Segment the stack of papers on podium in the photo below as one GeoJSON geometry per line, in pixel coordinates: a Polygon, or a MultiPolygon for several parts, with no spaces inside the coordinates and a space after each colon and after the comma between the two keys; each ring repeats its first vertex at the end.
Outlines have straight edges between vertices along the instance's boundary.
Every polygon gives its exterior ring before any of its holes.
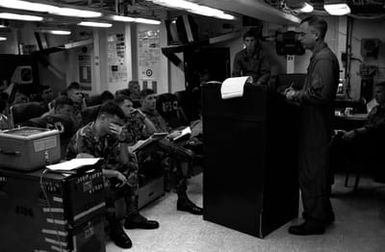
{"type": "Polygon", "coordinates": [[[244,92],[244,85],[247,83],[252,83],[252,77],[250,76],[245,76],[241,77],[234,77],[226,79],[222,84],[221,89],[221,95],[222,99],[228,99],[238,97],[242,97],[244,92]]]}

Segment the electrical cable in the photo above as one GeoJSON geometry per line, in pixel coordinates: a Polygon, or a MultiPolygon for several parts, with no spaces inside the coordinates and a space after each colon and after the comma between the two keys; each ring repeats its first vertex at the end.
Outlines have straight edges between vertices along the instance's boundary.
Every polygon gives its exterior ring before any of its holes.
{"type": "MultiPolygon", "coordinates": [[[[52,208],[49,200],[48,195],[46,191],[43,183],[43,179],[44,175],[48,170],[49,169],[45,168],[42,173],[40,177],[40,187],[43,193],[45,199],[45,203],[47,204],[49,210],[49,214],[53,222],[53,224],[55,224],[54,219],[55,219],[53,214],[52,212],[52,208]]],[[[62,243],[60,239],[59,232],[60,231],[56,229],[55,231],[54,229],[56,236],[56,238],[58,242],[60,251],[64,251],[64,249],[62,243]]]]}

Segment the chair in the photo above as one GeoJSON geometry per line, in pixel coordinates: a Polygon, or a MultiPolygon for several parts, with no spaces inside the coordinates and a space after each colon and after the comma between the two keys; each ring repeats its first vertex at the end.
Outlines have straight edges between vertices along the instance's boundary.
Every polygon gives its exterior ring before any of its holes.
{"type": "Polygon", "coordinates": [[[186,115],[187,119],[191,122],[199,119],[200,109],[200,92],[198,89],[196,92],[185,90],[181,90],[183,91],[179,91],[175,92],[175,94],[179,103],[180,107],[182,108],[186,115]]]}
{"type": "Polygon", "coordinates": [[[16,104],[10,107],[10,114],[13,121],[13,125],[19,125],[28,120],[32,118],[38,117],[44,114],[47,110],[37,102],[27,102],[29,103],[24,103],[16,104]]]}
{"type": "Polygon", "coordinates": [[[385,133],[384,129],[377,129],[359,136],[354,140],[344,145],[336,145],[335,141],[333,141],[332,147],[335,146],[336,148],[332,150],[332,161],[336,164],[342,164],[341,161],[338,163],[338,158],[342,159],[342,161],[346,160],[343,164],[346,168],[345,187],[348,187],[349,176],[352,172],[356,175],[354,185],[354,192],[356,192],[359,184],[360,178],[362,173],[370,174],[376,182],[385,183],[385,172],[381,165],[383,163],[382,152],[385,141],[385,133]],[[337,152],[338,149],[343,151],[337,152]]]}
{"type": "Polygon", "coordinates": [[[176,95],[169,93],[164,93],[166,94],[161,94],[157,96],[156,104],[156,108],[157,110],[160,114],[172,128],[176,128],[181,126],[185,126],[189,124],[184,112],[180,106],[179,105],[176,95]]]}

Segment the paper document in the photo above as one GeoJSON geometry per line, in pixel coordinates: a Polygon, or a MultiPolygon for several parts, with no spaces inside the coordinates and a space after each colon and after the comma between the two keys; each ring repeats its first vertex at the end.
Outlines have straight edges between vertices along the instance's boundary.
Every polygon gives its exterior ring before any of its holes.
{"type": "Polygon", "coordinates": [[[181,138],[185,136],[186,135],[190,134],[191,136],[191,128],[189,127],[188,127],[184,128],[184,129],[180,131],[180,134],[172,139],[174,141],[176,141],[181,138]]]}
{"type": "Polygon", "coordinates": [[[153,135],[146,139],[137,141],[134,145],[130,146],[128,146],[128,151],[131,153],[142,149],[151,143],[159,140],[162,139],[168,135],[168,133],[166,132],[157,132],[159,133],[154,133],[153,135]]]}
{"type": "Polygon", "coordinates": [[[67,171],[75,171],[75,170],[85,166],[95,165],[100,159],[101,158],[76,158],[69,161],[66,161],[64,162],[46,166],[49,170],[54,171],[66,172],[67,171]]]}
{"type": "Polygon", "coordinates": [[[235,77],[229,78],[223,81],[221,88],[221,95],[222,99],[228,99],[237,97],[241,97],[243,96],[244,88],[245,83],[252,83],[252,77],[250,76],[245,76],[241,77],[235,77]]]}
{"type": "Polygon", "coordinates": [[[366,104],[368,114],[369,113],[370,113],[373,108],[378,105],[377,101],[374,99],[371,100],[371,101],[366,104]]]}
{"type": "Polygon", "coordinates": [[[131,153],[135,152],[143,148],[153,141],[154,140],[150,137],[144,140],[141,140],[137,141],[134,145],[130,146],[128,146],[128,151],[131,153]]]}

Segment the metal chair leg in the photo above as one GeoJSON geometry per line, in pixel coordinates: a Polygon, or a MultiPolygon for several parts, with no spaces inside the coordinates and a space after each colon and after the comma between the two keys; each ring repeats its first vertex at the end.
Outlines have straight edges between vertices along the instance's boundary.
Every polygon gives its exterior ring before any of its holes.
{"type": "Polygon", "coordinates": [[[349,172],[346,172],[345,181],[344,186],[347,187],[348,187],[349,176],[349,172]]]}
{"type": "Polygon", "coordinates": [[[354,192],[358,191],[357,190],[360,178],[360,173],[357,173],[356,175],[354,187],[354,192]]]}

